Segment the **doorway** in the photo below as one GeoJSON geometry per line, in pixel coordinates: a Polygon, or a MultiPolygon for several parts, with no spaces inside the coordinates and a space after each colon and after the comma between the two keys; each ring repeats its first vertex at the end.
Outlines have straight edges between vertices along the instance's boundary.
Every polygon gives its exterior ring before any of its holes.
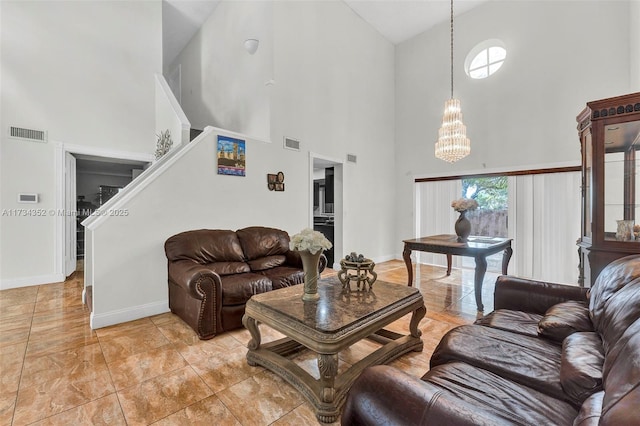
{"type": "MultiPolygon", "coordinates": [[[[56,202],[57,211],[63,213],[56,215],[56,273],[66,278],[83,266],[81,261],[84,254],[84,229],[80,224],[88,215],[93,210],[100,205],[98,196],[100,191],[99,185],[89,183],[85,185],[83,176],[88,174],[95,182],[113,179],[109,175],[119,175],[120,183],[113,185],[103,184],[109,186],[122,187],[128,183],[153,161],[153,155],[147,154],[120,152],[111,152],[107,150],[81,146],[58,144],[56,148],[56,173],[58,183],[57,187],[56,202]],[[94,190],[85,190],[85,186],[91,188],[97,186],[94,190]],[[99,205],[94,205],[97,200],[99,205]],[[80,200],[79,196],[85,197],[80,200]]],[[[115,189],[111,188],[111,197],[115,189]]]]}
{"type": "Polygon", "coordinates": [[[325,252],[328,262],[328,267],[339,270],[339,261],[343,256],[343,163],[338,160],[311,153],[311,173],[310,180],[311,184],[310,193],[310,222],[315,230],[324,234],[327,239],[332,243],[333,247],[325,252]]]}

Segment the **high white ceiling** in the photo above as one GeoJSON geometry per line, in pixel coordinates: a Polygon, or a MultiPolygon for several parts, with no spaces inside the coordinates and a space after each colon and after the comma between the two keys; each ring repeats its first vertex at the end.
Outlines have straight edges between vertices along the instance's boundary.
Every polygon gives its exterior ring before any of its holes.
{"type": "MultiPolygon", "coordinates": [[[[326,1],[343,1],[357,14],[376,29],[382,35],[393,44],[397,44],[409,39],[444,21],[448,21],[450,17],[450,0],[322,0],[326,1]]],[[[171,63],[210,15],[221,0],[163,0],[163,44],[165,63],[171,63]]],[[[455,0],[454,5],[455,16],[489,0],[455,0]]],[[[292,1],[304,1],[302,0],[288,0],[292,1]]]]}

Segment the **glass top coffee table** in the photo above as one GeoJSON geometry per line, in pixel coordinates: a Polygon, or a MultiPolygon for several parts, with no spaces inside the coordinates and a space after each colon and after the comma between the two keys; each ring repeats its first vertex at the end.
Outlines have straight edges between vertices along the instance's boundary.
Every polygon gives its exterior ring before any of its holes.
{"type": "Polygon", "coordinates": [[[335,277],[319,280],[318,289],[320,300],[313,302],[302,302],[303,285],[297,285],[252,296],[246,305],[243,323],[253,337],[248,346],[247,360],[250,365],[260,365],[277,374],[301,392],[314,407],[318,421],[329,423],[337,419],[351,384],[367,366],[387,363],[410,351],[422,351],[423,345],[418,324],[426,312],[422,295],[417,288],[377,280],[370,291],[343,289],[341,282],[335,277]],[[338,353],[366,337],[384,345],[338,375],[338,353]],[[306,348],[316,353],[320,380],[316,379],[286,356],[306,348]],[[409,335],[402,335],[383,328],[406,314],[411,314],[409,335]],[[258,324],[264,324],[284,334],[286,338],[262,344],[258,324]]]}

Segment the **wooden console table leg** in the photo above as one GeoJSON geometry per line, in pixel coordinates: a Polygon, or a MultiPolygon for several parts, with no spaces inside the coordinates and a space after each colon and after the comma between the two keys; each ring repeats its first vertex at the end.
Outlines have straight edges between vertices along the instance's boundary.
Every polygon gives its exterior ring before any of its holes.
{"type": "Polygon", "coordinates": [[[482,301],[482,290],[483,282],[487,266],[486,256],[477,256],[475,259],[476,268],[475,266],[474,289],[478,312],[484,312],[484,307],[482,301]]]}
{"type": "Polygon", "coordinates": [[[450,254],[446,254],[447,262],[447,270],[446,275],[450,277],[452,265],[452,255],[450,254]]]}
{"type": "Polygon", "coordinates": [[[406,244],[405,245],[403,252],[403,257],[405,264],[407,268],[408,278],[408,283],[407,285],[411,287],[413,283],[413,273],[411,259],[411,249],[408,248],[406,244]]]}
{"type": "Polygon", "coordinates": [[[503,275],[507,275],[508,271],[508,266],[510,259],[512,256],[513,251],[511,246],[507,246],[509,247],[506,247],[503,253],[502,268],[502,273],[503,275]]]}

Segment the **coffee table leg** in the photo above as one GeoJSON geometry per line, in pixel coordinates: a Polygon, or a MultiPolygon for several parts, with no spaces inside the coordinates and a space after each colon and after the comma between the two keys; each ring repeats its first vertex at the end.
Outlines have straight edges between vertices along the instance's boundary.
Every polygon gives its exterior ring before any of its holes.
{"type": "Polygon", "coordinates": [[[411,259],[411,249],[407,248],[406,243],[403,252],[403,258],[407,268],[408,278],[408,286],[412,286],[413,282],[413,273],[411,259]]]}
{"type": "Polygon", "coordinates": [[[450,254],[446,254],[447,264],[447,270],[446,275],[449,276],[451,275],[452,263],[452,255],[450,254]]]}
{"type": "Polygon", "coordinates": [[[419,323],[426,314],[426,308],[423,304],[421,307],[413,311],[410,322],[410,330],[411,336],[416,337],[414,338],[419,338],[422,334],[421,330],[419,330],[418,325],[419,323]]]}
{"type": "Polygon", "coordinates": [[[257,321],[253,318],[248,316],[245,314],[242,320],[243,325],[247,328],[253,338],[250,341],[247,346],[249,350],[256,350],[260,347],[261,343],[261,336],[257,321]]]}
{"type": "Polygon", "coordinates": [[[476,268],[475,266],[474,289],[478,312],[484,312],[484,307],[482,301],[482,287],[485,274],[487,267],[487,262],[485,256],[478,256],[475,258],[476,268]]]}
{"type": "Polygon", "coordinates": [[[335,377],[337,376],[338,368],[338,354],[318,354],[317,358],[317,362],[320,375],[320,382],[322,391],[321,398],[324,403],[333,403],[335,396],[335,377]]]}

